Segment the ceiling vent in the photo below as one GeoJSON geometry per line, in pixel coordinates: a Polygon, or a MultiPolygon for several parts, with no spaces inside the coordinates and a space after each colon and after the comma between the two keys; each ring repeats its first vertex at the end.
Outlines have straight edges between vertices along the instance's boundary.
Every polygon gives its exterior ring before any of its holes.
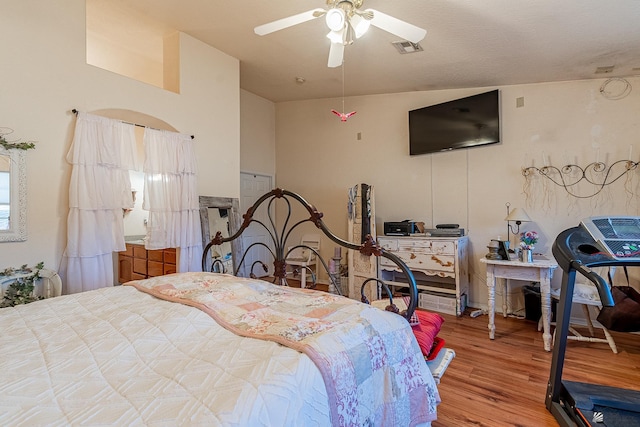
{"type": "Polygon", "coordinates": [[[424,50],[418,43],[414,43],[409,41],[399,41],[395,42],[391,42],[401,55],[402,54],[414,53],[419,52],[424,50]]]}

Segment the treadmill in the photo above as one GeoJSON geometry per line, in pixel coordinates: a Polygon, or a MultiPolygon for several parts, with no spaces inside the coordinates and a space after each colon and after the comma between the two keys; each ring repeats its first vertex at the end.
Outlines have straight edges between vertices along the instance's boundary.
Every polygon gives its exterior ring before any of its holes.
{"type": "Polygon", "coordinates": [[[552,247],[552,252],[563,272],[560,299],[557,307],[555,341],[550,374],[545,401],[546,406],[561,426],[625,426],[640,426],[640,391],[572,381],[563,381],[562,377],[576,273],[581,274],[596,285],[604,309],[613,310],[616,306],[607,281],[593,271],[590,267],[615,266],[640,266],[640,217],[619,217],[593,217],[582,221],[579,226],[568,229],[559,234],[552,247]]]}

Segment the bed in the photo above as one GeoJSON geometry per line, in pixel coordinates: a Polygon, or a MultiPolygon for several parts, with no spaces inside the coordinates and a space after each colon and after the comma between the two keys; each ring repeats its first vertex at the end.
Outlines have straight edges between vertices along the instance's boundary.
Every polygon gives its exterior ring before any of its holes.
{"type": "MultiPolygon", "coordinates": [[[[408,322],[415,308],[415,281],[401,261],[396,259],[414,288],[404,310],[397,310],[391,298],[386,310],[322,291],[281,286],[286,279],[286,251],[276,246],[274,259],[276,284],[262,279],[208,271],[173,274],[130,282],[120,286],[42,300],[30,304],[0,309],[0,321],[3,329],[0,356],[0,425],[217,425],[226,426],[429,425],[435,418],[440,395],[408,322]]],[[[205,265],[210,249],[225,239],[236,240],[252,222],[252,213],[260,204],[287,197],[298,200],[310,215],[309,220],[328,237],[340,246],[377,256],[395,257],[378,248],[371,239],[359,244],[343,241],[325,229],[321,214],[297,194],[275,189],[260,199],[245,215],[241,228],[226,239],[218,232],[202,256],[205,265]]],[[[368,285],[386,286],[374,278],[368,285]]],[[[284,245],[287,239],[275,239],[284,245]]]]}

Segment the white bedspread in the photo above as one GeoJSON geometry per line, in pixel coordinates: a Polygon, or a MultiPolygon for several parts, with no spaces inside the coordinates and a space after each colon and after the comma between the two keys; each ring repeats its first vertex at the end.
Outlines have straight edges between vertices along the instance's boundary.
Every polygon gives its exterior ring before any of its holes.
{"type": "Polygon", "coordinates": [[[72,425],[157,426],[196,425],[255,426],[325,426],[329,424],[326,389],[319,371],[306,355],[272,342],[239,337],[217,325],[209,315],[192,307],[160,300],[129,287],[116,287],[50,299],[0,311],[0,426],[72,425]]]}

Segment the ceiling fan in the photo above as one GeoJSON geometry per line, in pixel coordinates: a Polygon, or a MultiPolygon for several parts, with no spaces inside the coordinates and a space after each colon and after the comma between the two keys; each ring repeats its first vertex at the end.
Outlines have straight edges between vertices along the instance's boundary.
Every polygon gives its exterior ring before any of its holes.
{"type": "Polygon", "coordinates": [[[373,9],[360,10],[364,0],[326,0],[327,9],[314,9],[255,27],[255,33],[261,36],[324,16],[327,25],[330,31],[326,36],[331,40],[328,63],[328,67],[338,67],[343,63],[344,47],[363,35],[371,25],[414,43],[421,41],[426,36],[426,30],[373,9]]]}

